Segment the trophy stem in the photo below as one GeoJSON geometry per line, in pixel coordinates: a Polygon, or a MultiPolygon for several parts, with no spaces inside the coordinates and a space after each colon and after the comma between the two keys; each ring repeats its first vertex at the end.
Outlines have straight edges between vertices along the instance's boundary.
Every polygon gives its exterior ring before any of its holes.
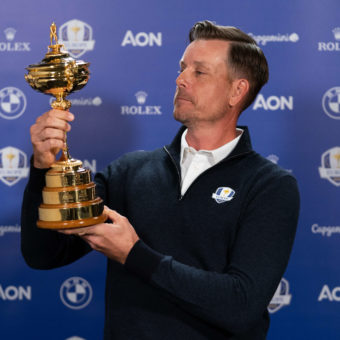
{"type": "MultiPolygon", "coordinates": [[[[56,100],[51,103],[51,107],[55,109],[66,110],[68,111],[71,106],[71,102],[70,101],[65,99],[65,92],[57,92],[59,93],[54,93],[56,100]]],[[[67,142],[67,134],[65,131],[65,146],[62,151],[62,155],[60,159],[60,161],[67,161],[71,159],[67,142]]]]}
{"type": "Polygon", "coordinates": [[[67,142],[67,135],[65,131],[65,146],[62,150],[62,153],[60,158],[59,161],[69,161],[71,158],[69,151],[68,145],[67,142]]]}

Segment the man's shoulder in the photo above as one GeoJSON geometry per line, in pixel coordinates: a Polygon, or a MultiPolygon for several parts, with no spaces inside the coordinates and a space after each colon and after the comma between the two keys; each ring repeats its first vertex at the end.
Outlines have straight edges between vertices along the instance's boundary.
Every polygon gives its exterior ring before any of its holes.
{"type": "Polygon", "coordinates": [[[254,151],[253,151],[248,159],[249,163],[249,171],[251,171],[253,175],[255,180],[261,183],[267,183],[272,181],[276,181],[285,180],[292,182],[297,182],[291,170],[285,169],[278,164],[269,159],[266,158],[254,151]]]}

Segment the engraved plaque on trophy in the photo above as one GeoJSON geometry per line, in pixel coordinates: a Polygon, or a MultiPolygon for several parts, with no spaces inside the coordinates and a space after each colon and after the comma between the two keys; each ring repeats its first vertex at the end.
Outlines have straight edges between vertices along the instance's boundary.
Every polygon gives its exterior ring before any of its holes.
{"type": "MultiPolygon", "coordinates": [[[[102,199],[95,196],[95,185],[91,180],[90,170],[83,168],[81,161],[71,158],[66,144],[60,159],[53,164],[47,172],[45,177],[46,183],[42,193],[43,201],[39,208],[39,219],[37,223],[38,227],[48,229],[62,229],[84,227],[104,222],[107,218],[103,213],[104,208],[102,199]]],[[[43,60],[39,63],[27,67],[28,74],[25,75],[25,79],[33,89],[56,98],[51,105],[54,109],[68,110],[71,106],[70,101],[66,100],[66,96],[75,91],[79,90],[87,84],[89,77],[89,63],[73,59],[58,42],[56,25],[52,23],[50,30],[50,39],[51,43],[43,60]]]]}

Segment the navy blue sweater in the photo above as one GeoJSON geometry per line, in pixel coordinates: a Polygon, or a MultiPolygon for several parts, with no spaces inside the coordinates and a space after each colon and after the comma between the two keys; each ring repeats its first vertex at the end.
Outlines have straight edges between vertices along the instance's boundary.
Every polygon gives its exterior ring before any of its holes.
{"type": "MultiPolygon", "coordinates": [[[[106,290],[106,314],[104,339],[231,339],[248,340],[265,339],[269,324],[267,306],[286,268],[296,229],[299,206],[299,196],[295,179],[289,173],[259,155],[251,149],[247,128],[233,152],[225,159],[199,176],[182,197],[180,193],[180,169],[179,162],[181,129],[171,145],[152,152],[137,152],[126,155],[112,163],[95,177],[98,194],[104,199],[105,204],[127,217],[141,239],[132,249],[124,266],[108,259],[106,290]],[[232,189],[235,193],[231,200],[218,200],[212,196],[220,187],[232,189]]],[[[32,168],[29,182],[25,191],[22,213],[22,252],[28,264],[35,268],[48,269],[68,264],[90,251],[89,246],[78,237],[62,235],[52,231],[40,230],[36,227],[37,207],[40,203],[44,171],[32,168]]]]}

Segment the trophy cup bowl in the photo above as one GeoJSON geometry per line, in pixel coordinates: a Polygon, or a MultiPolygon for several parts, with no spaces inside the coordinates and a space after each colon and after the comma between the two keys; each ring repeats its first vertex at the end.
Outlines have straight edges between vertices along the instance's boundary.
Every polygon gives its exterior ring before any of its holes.
{"type": "MultiPolygon", "coordinates": [[[[107,217],[103,213],[104,207],[102,199],[95,196],[95,185],[91,180],[90,170],[83,168],[81,161],[71,158],[66,144],[60,159],[52,165],[45,175],[46,185],[43,190],[42,195],[43,202],[39,208],[39,219],[36,226],[46,229],[65,229],[83,227],[104,222],[107,217]]],[[[50,37],[51,43],[43,60],[37,64],[29,65],[26,69],[25,79],[34,90],[49,95],[53,96],[57,99],[50,105],[55,109],[68,110],[71,106],[71,102],[64,98],[71,93],[79,90],[87,84],[89,77],[89,63],[73,59],[67,51],[62,50],[63,45],[59,44],[56,32],[56,26],[53,22],[50,28],[50,37]]]]}

